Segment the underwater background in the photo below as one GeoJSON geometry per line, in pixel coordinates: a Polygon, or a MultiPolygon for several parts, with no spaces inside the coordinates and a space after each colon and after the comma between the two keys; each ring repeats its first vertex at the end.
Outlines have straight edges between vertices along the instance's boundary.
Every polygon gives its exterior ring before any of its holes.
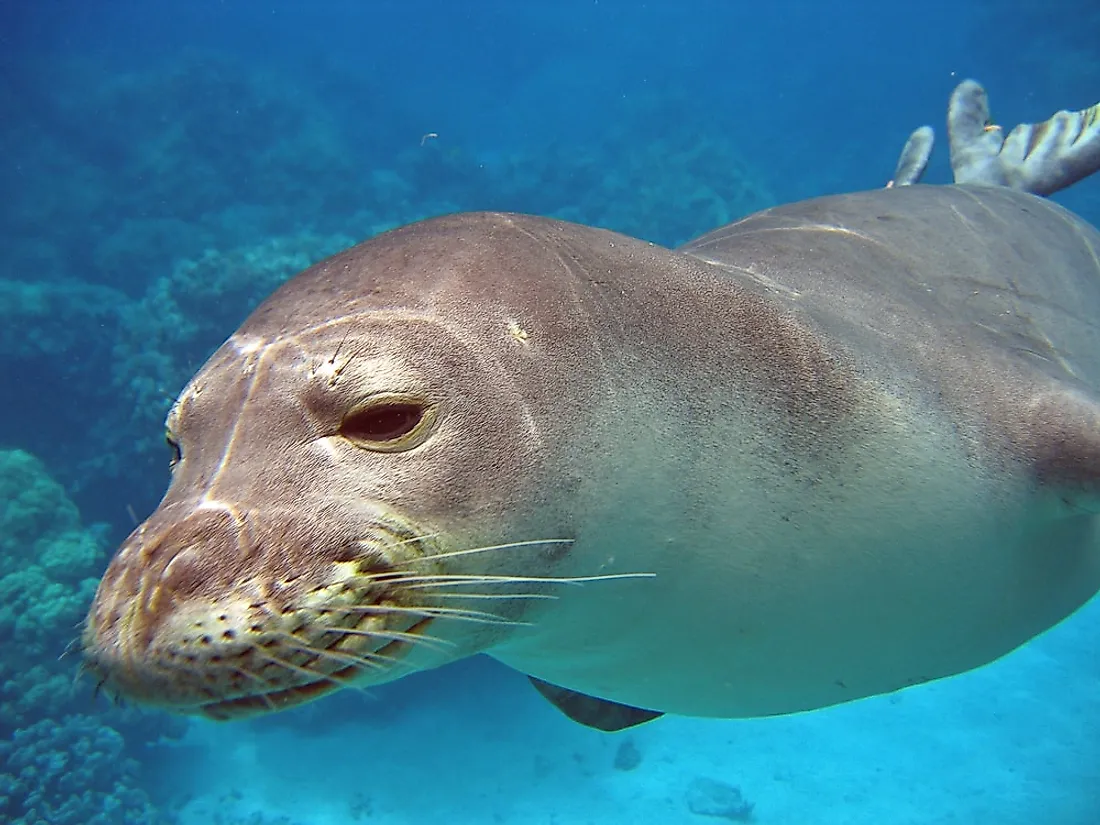
{"type": "MultiPolygon", "coordinates": [[[[986,84],[997,122],[1009,127],[1100,100],[1100,7],[1095,0],[963,0],[925,3],[558,0],[554,2],[285,2],[0,0],[0,728],[0,824],[321,825],[423,823],[653,824],[753,821],[767,825],[1085,825],[1100,823],[1100,605],[1095,601],[1057,628],[993,665],[962,676],[826,711],[769,720],[716,721],[668,718],[621,735],[602,734],[574,725],[543,701],[520,676],[483,657],[359,694],[350,691],[284,714],[233,724],[195,722],[97,700],[69,648],[110,553],[159,500],[169,478],[162,422],[173,397],[205,359],[276,285],[315,260],[399,224],[456,210],[493,209],[531,212],[606,227],[671,246],[758,209],[789,200],[886,184],[909,131],[927,122],[941,138],[926,181],[949,180],[942,123],[950,90],[966,76],[986,84]]],[[[1100,224],[1100,178],[1058,196],[1061,202],[1100,224]]]]}

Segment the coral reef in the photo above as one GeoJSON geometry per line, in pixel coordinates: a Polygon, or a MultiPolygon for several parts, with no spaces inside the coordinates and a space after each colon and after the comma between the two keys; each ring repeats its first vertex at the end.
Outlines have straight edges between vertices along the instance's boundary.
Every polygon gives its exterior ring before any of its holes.
{"type": "MultiPolygon", "coordinates": [[[[702,137],[698,124],[676,112],[659,138],[638,140],[630,116],[587,148],[476,149],[440,139],[417,144],[405,115],[368,96],[350,117],[285,77],[226,57],[189,54],[141,71],[116,72],[75,59],[10,65],[0,90],[0,142],[6,153],[0,184],[10,195],[0,205],[0,381],[18,398],[20,413],[5,420],[0,458],[0,731],[9,744],[0,751],[0,820],[16,822],[155,822],[158,803],[138,791],[140,757],[154,742],[179,735],[183,723],[129,709],[95,707],[87,686],[74,688],[75,656],[59,657],[72,643],[110,549],[161,494],[168,479],[162,420],[178,390],[256,304],[291,275],[338,249],[402,223],[459,209],[502,209],[535,212],[612,228],[669,244],[772,201],[765,188],[729,141],[702,137]],[[85,527],[77,508],[108,524],[85,527]]],[[[641,101],[635,120],[653,118],[652,102],[641,101]]],[[[624,752],[621,768],[637,756],[624,752]]]]}
{"type": "MultiPolygon", "coordinates": [[[[97,573],[104,556],[103,542],[96,532],[83,529],[75,506],[38,460],[24,451],[0,451],[0,628],[5,654],[0,660],[0,677],[5,679],[63,651],[58,642],[71,640],[95,589],[97,573]]],[[[0,705],[0,720],[6,721],[6,705],[0,705]]]]}
{"type": "Polygon", "coordinates": [[[709,137],[689,113],[644,99],[598,142],[582,149],[553,146],[476,153],[444,140],[397,141],[404,120],[365,117],[354,131],[317,98],[284,77],[225,57],[192,54],[143,72],[106,74],[78,62],[24,68],[0,94],[0,107],[15,114],[0,129],[12,165],[36,172],[17,181],[12,200],[0,205],[0,254],[13,279],[0,282],[0,384],[19,388],[27,414],[9,423],[4,438],[41,457],[85,510],[111,522],[115,539],[129,526],[128,509],[139,516],[153,508],[168,479],[161,424],[171,401],[188,378],[266,294],[296,271],[344,246],[402,223],[457,209],[505,209],[540,213],[616,229],[665,244],[680,243],[701,230],[772,203],[768,190],[728,140],[709,137]],[[658,118],[670,125],[660,136],[638,141],[634,124],[658,118]],[[365,157],[390,144],[405,148],[365,157]]]}
{"type": "Polygon", "coordinates": [[[110,393],[113,399],[125,399],[125,403],[104,403],[108,415],[101,417],[94,434],[99,450],[80,464],[81,474],[89,478],[123,478],[130,467],[166,466],[167,456],[163,441],[163,422],[173,399],[193,373],[245,318],[249,311],[286,279],[321,258],[353,243],[345,236],[323,237],[302,233],[220,253],[209,249],[196,258],[178,260],[165,275],[153,279],[141,299],[118,305],[119,331],[108,366],[110,393]]]}
{"type": "Polygon", "coordinates": [[[103,527],[85,528],[75,505],[37,459],[21,450],[0,450],[0,650],[0,802],[0,820],[7,822],[112,825],[167,822],[138,784],[138,764],[134,757],[149,744],[182,733],[182,723],[132,709],[100,707],[92,718],[93,696],[89,685],[74,686],[78,657],[64,655],[77,633],[108,552],[103,527]]]}
{"type": "Polygon", "coordinates": [[[211,244],[228,249],[302,227],[302,217],[359,201],[356,155],[344,142],[330,112],[299,91],[289,77],[276,77],[221,54],[193,53],[144,72],[105,72],[78,60],[10,65],[0,107],[12,114],[0,132],[9,162],[4,169],[34,170],[8,182],[12,197],[0,206],[0,223],[11,240],[7,254],[20,264],[12,272],[35,272],[38,278],[73,277],[140,295],[150,277],[178,257],[194,256],[211,244]]]}
{"type": "MultiPolygon", "coordinates": [[[[15,44],[2,63],[0,123],[0,376],[10,407],[0,452],[0,819],[11,823],[156,823],[165,804],[141,791],[141,766],[154,743],[180,735],[183,723],[137,710],[94,706],[90,689],[74,686],[75,656],[60,657],[72,642],[108,554],[133,521],[154,506],[169,477],[161,424],[172,399],[188,378],[264,296],[298,270],[346,245],[402,223],[459,209],[502,209],[537,213],[602,226],[668,245],[775,202],[762,175],[738,150],[736,129],[723,130],[686,101],[633,97],[591,129],[589,143],[473,146],[450,136],[423,141],[418,105],[316,67],[311,80],[219,54],[177,53],[135,67],[106,66],[102,55],[49,54],[15,44]],[[80,511],[108,524],[84,525],[80,511]]],[[[1094,4],[1076,3],[1077,23],[1051,41],[1046,2],[1025,0],[1011,18],[1033,46],[1013,55],[1018,70],[997,90],[997,100],[1036,100],[1027,117],[1047,117],[1049,105],[1088,105],[1100,74],[1092,37],[1100,18],[1094,4]]],[[[744,822],[753,811],[735,786],[700,779],[688,789],[687,805],[695,814],[744,822]]],[[[1003,62],[1006,17],[988,0],[976,49],[992,65],[1003,62]],[[996,24],[1002,36],[984,36],[996,24]]],[[[269,724],[343,725],[345,716],[305,707],[269,724]]],[[[1069,193],[1066,200],[1096,221],[1100,200],[1095,187],[1069,193]]],[[[627,738],[615,753],[615,768],[637,769],[643,753],[627,738]]],[[[393,692],[390,711],[412,705],[428,679],[393,692]]],[[[259,823],[262,815],[213,810],[210,822],[259,823]]],[[[811,130],[790,137],[790,152],[820,152],[811,130]]],[[[371,816],[365,796],[350,809],[352,819],[371,816]]]]}
{"type": "Polygon", "coordinates": [[[139,784],[139,764],[127,754],[122,736],[116,731],[87,716],[71,715],[58,720],[44,719],[28,727],[16,730],[9,741],[0,742],[0,819],[14,825],[169,825],[175,819],[157,809],[139,784]]]}

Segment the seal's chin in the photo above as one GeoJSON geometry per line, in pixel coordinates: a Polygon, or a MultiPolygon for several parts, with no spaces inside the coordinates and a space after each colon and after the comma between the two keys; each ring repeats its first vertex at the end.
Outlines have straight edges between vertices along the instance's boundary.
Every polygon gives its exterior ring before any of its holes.
{"type": "Polygon", "coordinates": [[[247,718],[290,708],[321,698],[339,689],[342,685],[334,679],[353,680],[358,674],[358,669],[350,667],[342,671],[314,682],[261,694],[247,695],[185,709],[194,715],[200,715],[213,720],[224,721],[247,718]]]}

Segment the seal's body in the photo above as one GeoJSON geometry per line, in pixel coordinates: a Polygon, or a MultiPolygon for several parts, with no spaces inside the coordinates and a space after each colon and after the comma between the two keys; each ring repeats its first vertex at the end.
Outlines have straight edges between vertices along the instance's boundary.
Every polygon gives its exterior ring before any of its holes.
{"type": "Polygon", "coordinates": [[[500,647],[496,657],[543,680],[641,707],[716,716],[773,714],[818,707],[955,673],[996,658],[1073,611],[1100,587],[1100,545],[1094,513],[1100,471],[1099,332],[1093,319],[1100,314],[1100,235],[1051,203],[1006,190],[914,187],[815,200],[773,210],[703,237],[682,251],[721,270],[662,278],[624,264],[612,295],[649,295],[628,312],[608,304],[592,326],[610,331],[593,347],[623,380],[597,418],[617,422],[615,455],[590,449],[597,542],[621,569],[653,570],[657,580],[588,588],[549,609],[563,612],[500,647]]]}
{"type": "Polygon", "coordinates": [[[397,229],[316,265],[281,288],[224,345],[183,391],[167,422],[178,459],[165,501],[120,550],[104,577],[84,635],[88,665],[116,691],[178,709],[224,718],[296,704],[344,684],[381,682],[483,650],[535,678],[540,689],[574,718],[604,728],[622,727],[663,712],[710,716],[752,716],[808,710],[915,684],[990,662],[1068,615],[1100,589],[1100,405],[1100,234],[1065,210],[1030,194],[989,186],[905,187],[812,200],[759,213],[674,251],[602,230],[541,218],[491,213],[454,215],[397,229]]]}

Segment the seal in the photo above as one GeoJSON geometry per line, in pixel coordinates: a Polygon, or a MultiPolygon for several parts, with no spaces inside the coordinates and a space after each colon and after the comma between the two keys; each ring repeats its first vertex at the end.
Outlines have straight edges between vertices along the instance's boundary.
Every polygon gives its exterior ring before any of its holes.
{"type": "Polygon", "coordinates": [[[890,188],[811,200],[764,211],[672,250],[611,232],[528,215],[456,214],[395,229],[305,270],[263,303],[184,388],[166,421],[174,473],[164,500],[120,547],[102,579],[82,635],[86,666],[108,691],[182,712],[230,719],[292,706],[345,686],[371,685],[484,651],[531,677],[540,691],[572,718],[603,730],[625,728],[667,712],[712,717],[761,716],[819,708],[955,674],[996,659],[1070,614],[1100,589],[1100,325],[1100,232],[1032,191],[1052,191],[1100,167],[1097,107],[1000,135],[977,83],[956,90],[948,121],[957,186],[917,186],[931,148],[931,132],[914,133],[890,188]]]}

